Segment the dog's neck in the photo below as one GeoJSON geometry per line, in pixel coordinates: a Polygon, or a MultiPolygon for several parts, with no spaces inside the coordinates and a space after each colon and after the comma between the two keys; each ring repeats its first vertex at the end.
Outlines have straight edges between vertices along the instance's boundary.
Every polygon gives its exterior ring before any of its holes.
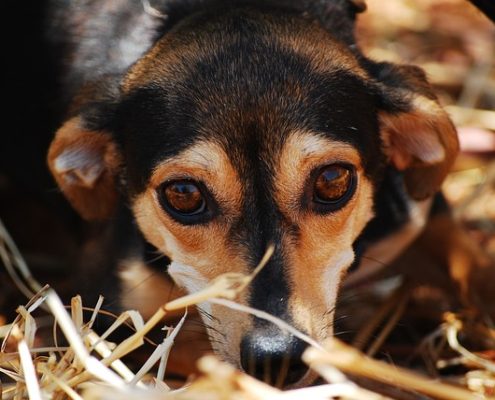
{"type": "Polygon", "coordinates": [[[383,181],[376,193],[374,201],[375,215],[358,239],[355,244],[356,259],[345,281],[345,286],[352,286],[360,283],[392,263],[421,233],[435,204],[442,201],[441,194],[421,201],[415,201],[408,195],[403,182],[402,174],[389,166],[385,172],[385,176],[383,181]]]}

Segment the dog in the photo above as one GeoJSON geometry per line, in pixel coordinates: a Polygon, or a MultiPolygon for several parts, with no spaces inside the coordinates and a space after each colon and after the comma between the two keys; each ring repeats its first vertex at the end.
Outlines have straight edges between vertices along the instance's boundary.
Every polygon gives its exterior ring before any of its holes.
{"type": "MultiPolygon", "coordinates": [[[[85,255],[99,253],[99,261],[84,271],[88,277],[99,272],[105,279],[88,278],[93,291],[114,291],[125,307],[138,308],[149,316],[171,290],[191,293],[206,287],[213,279],[226,272],[251,273],[270,245],[275,247],[271,259],[236,301],[275,315],[319,341],[332,336],[336,299],[345,278],[352,283],[365,280],[377,269],[368,260],[377,259],[389,264],[423,232],[437,211],[446,207],[438,191],[459,151],[456,129],[440,104],[420,67],[373,61],[361,52],[354,37],[355,16],[366,8],[359,0],[228,0],[161,0],[146,2],[100,0],[56,3],[52,10],[52,36],[63,50],[66,71],[62,81],[68,107],[66,120],[56,132],[48,154],[48,165],[61,191],[82,217],[94,223],[100,234],[86,246],[85,255]],[[157,265],[176,283],[174,290],[168,277],[144,279],[157,265]],[[142,284],[138,290],[130,290],[139,280],[142,284]]],[[[258,378],[275,377],[285,367],[284,387],[304,386],[315,379],[300,359],[306,343],[265,321],[215,305],[200,304],[215,354],[258,378]]]]}

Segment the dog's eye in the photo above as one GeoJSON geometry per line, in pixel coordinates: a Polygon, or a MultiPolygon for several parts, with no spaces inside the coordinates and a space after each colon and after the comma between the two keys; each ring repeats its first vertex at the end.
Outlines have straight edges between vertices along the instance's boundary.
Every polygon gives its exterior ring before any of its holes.
{"type": "Polygon", "coordinates": [[[203,194],[198,184],[192,181],[186,180],[180,180],[166,183],[160,189],[162,202],[167,211],[171,211],[181,216],[190,216],[200,214],[206,210],[206,202],[203,194]]]}
{"type": "Polygon", "coordinates": [[[349,166],[337,164],[333,164],[325,167],[319,170],[314,181],[313,196],[313,201],[322,205],[333,205],[337,206],[349,199],[353,192],[355,186],[354,181],[354,170],[349,166]]]}

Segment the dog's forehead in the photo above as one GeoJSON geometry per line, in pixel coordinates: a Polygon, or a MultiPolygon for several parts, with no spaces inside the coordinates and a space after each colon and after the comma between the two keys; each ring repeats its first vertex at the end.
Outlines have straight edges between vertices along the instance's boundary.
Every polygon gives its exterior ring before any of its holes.
{"type": "Polygon", "coordinates": [[[272,15],[251,10],[241,10],[215,18],[197,18],[187,22],[168,34],[132,69],[123,85],[127,98],[122,109],[121,120],[131,182],[137,192],[143,190],[152,171],[158,164],[206,138],[221,145],[237,167],[243,169],[251,161],[276,159],[287,136],[294,131],[310,131],[349,143],[357,148],[365,160],[376,155],[378,138],[377,121],[373,95],[366,85],[366,77],[352,53],[315,23],[290,15],[272,15]]]}
{"type": "Polygon", "coordinates": [[[250,64],[261,64],[276,57],[274,51],[288,55],[292,58],[295,52],[311,63],[311,69],[321,72],[331,71],[336,69],[347,70],[362,76],[366,74],[357,61],[352,51],[343,43],[336,39],[316,21],[303,14],[281,10],[256,9],[237,7],[236,8],[197,13],[185,18],[164,35],[149,52],[135,64],[123,82],[122,87],[127,93],[135,88],[157,83],[172,82],[177,79],[182,79],[184,74],[202,72],[198,67],[202,64],[218,67],[222,65],[230,67],[233,73],[237,67],[245,68],[250,64]]]}

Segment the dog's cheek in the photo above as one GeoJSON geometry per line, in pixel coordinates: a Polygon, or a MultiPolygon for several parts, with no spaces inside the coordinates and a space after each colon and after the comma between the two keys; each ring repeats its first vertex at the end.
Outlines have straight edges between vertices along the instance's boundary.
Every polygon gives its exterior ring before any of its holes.
{"type": "Polygon", "coordinates": [[[183,226],[167,217],[155,199],[154,191],[150,189],[137,197],[132,206],[133,212],[139,227],[145,238],[164,254],[174,261],[184,265],[189,265],[201,269],[206,279],[210,280],[223,272],[221,266],[226,265],[227,260],[233,260],[225,245],[225,230],[217,224],[212,224],[207,227],[199,227],[183,226]]]}
{"type": "Polygon", "coordinates": [[[152,244],[163,253],[167,255],[169,254],[169,250],[167,248],[167,244],[163,236],[158,227],[161,223],[155,210],[154,201],[153,196],[148,192],[144,192],[133,200],[132,209],[135,218],[140,230],[148,242],[152,244]]]}
{"type": "MultiPolygon", "coordinates": [[[[177,285],[184,289],[190,294],[201,290],[208,286],[214,279],[226,272],[235,272],[247,274],[251,271],[241,252],[227,246],[228,241],[226,236],[228,231],[225,227],[213,225],[209,228],[199,228],[194,232],[190,228],[177,226],[172,227],[166,217],[162,215],[151,192],[149,191],[136,198],[132,207],[137,222],[146,239],[172,260],[168,272],[177,285]]],[[[210,333],[214,338],[213,344],[220,340],[217,350],[222,356],[235,364],[239,363],[239,348],[242,335],[249,327],[250,319],[241,314],[207,302],[199,304],[199,308],[211,316],[201,313],[206,325],[211,326],[210,333]],[[223,337],[218,337],[216,330],[226,333],[227,340],[223,337]]],[[[246,305],[250,289],[245,289],[235,300],[246,305]]]]}
{"type": "Polygon", "coordinates": [[[352,264],[355,256],[351,246],[373,215],[372,206],[372,184],[365,176],[360,176],[358,189],[355,196],[347,206],[335,213],[324,216],[308,215],[301,220],[301,235],[297,244],[291,244],[290,240],[286,241],[285,245],[291,248],[290,253],[289,271],[291,290],[290,308],[293,319],[297,326],[320,339],[324,339],[332,334],[333,315],[337,296],[348,267],[352,264]]]}
{"type": "MultiPolygon", "coordinates": [[[[168,268],[168,272],[171,277],[178,286],[185,289],[189,293],[199,292],[207,287],[209,282],[208,279],[195,268],[189,265],[183,264],[174,260],[168,268]]],[[[212,313],[212,309],[210,303],[199,303],[200,308],[210,314],[212,313]]]]}
{"type": "Polygon", "coordinates": [[[347,269],[354,259],[354,253],[351,247],[350,247],[335,255],[335,257],[328,261],[328,265],[324,268],[319,269],[319,273],[312,275],[311,279],[294,289],[291,297],[289,306],[292,318],[296,326],[308,333],[315,338],[319,340],[325,339],[333,334],[333,321],[337,296],[340,284],[347,269]]]}
{"type": "MultiPolygon", "coordinates": [[[[323,272],[321,282],[321,290],[325,300],[326,309],[327,311],[334,310],[336,303],[337,295],[342,281],[347,269],[352,263],[354,261],[355,255],[351,246],[350,248],[345,249],[330,261],[325,271],[323,272]]],[[[333,318],[333,311],[328,315],[333,318]]]]}

